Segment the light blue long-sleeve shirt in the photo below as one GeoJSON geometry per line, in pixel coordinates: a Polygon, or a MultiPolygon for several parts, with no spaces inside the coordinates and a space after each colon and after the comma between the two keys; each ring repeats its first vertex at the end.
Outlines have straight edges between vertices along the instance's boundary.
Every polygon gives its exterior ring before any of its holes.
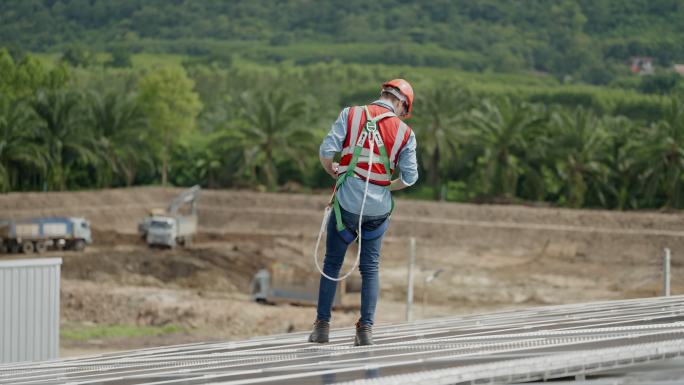
{"type": "MultiPolygon", "coordinates": [[[[342,151],[347,132],[347,124],[350,107],[344,108],[332,126],[330,131],[320,146],[319,153],[322,158],[332,159],[335,154],[342,151]]],[[[404,184],[409,186],[415,184],[418,178],[418,172],[416,154],[417,141],[412,130],[409,139],[397,156],[397,164],[400,170],[400,178],[404,184]]],[[[342,208],[354,214],[360,214],[365,186],[365,181],[359,178],[347,178],[347,179],[337,192],[337,197],[342,208]]],[[[363,214],[365,216],[381,216],[391,211],[391,192],[385,187],[370,183],[363,214]]],[[[393,105],[383,100],[377,100],[373,104],[379,105],[394,111],[393,105]]]]}

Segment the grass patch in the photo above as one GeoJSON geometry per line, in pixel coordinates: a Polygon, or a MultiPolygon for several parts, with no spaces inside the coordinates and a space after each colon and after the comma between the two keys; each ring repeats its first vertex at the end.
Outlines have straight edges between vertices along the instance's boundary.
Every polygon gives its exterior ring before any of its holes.
{"type": "Polygon", "coordinates": [[[91,326],[74,326],[62,329],[60,333],[61,338],[66,340],[83,341],[93,339],[119,337],[136,337],[155,336],[178,333],[185,332],[184,328],[178,325],[167,325],[158,327],[154,326],[118,325],[93,325],[91,326]]]}
{"type": "MultiPolygon", "coordinates": [[[[180,66],[185,59],[189,58],[189,56],[173,54],[149,53],[131,54],[131,61],[133,68],[151,68],[157,66],[175,65],[180,66]]],[[[59,63],[62,53],[31,52],[31,55],[38,59],[47,68],[54,68],[57,63],[59,63]]],[[[104,66],[107,62],[111,60],[111,54],[104,52],[93,52],[94,57],[92,64],[88,68],[104,66]]]]}
{"type": "Polygon", "coordinates": [[[188,58],[188,56],[181,55],[175,54],[163,54],[143,53],[138,54],[131,55],[131,61],[134,68],[149,68],[157,66],[165,66],[169,65],[180,66],[184,59],[188,58]]]}

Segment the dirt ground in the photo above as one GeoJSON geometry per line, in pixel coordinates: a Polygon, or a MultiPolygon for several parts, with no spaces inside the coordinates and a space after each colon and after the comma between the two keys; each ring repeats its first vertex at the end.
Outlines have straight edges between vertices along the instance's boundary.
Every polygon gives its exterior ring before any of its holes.
{"type": "MultiPolygon", "coordinates": [[[[13,193],[0,195],[0,218],[21,218],[49,215],[83,216],[92,221],[94,244],[84,252],[51,252],[46,255],[62,257],[61,319],[64,327],[103,325],[181,326],[186,332],[153,337],[95,339],[81,342],[62,340],[62,356],[200,341],[234,339],[308,329],[315,317],[315,307],[284,304],[262,305],[250,301],[249,286],[253,275],[260,269],[282,263],[292,267],[299,279],[315,286],[318,278],[311,256],[327,195],[257,193],[250,191],[204,190],[199,201],[200,233],[193,246],[171,250],[149,249],[135,233],[138,221],[152,208],[163,208],[182,189],[151,187],[141,188],[55,193],[13,193]]],[[[459,204],[400,200],[384,243],[381,267],[381,295],[376,322],[404,321],[410,236],[417,239],[414,318],[443,316],[541,305],[660,295],[663,247],[673,249],[672,293],[684,293],[684,257],[684,216],[678,213],[640,212],[617,212],[512,206],[459,204]],[[442,272],[428,285],[424,279],[440,268],[442,272]]],[[[357,319],[357,309],[336,310],[332,327],[352,326],[357,319]]],[[[350,267],[355,256],[350,249],[344,270],[350,267]]],[[[3,260],[26,256],[2,255],[3,260]]]]}

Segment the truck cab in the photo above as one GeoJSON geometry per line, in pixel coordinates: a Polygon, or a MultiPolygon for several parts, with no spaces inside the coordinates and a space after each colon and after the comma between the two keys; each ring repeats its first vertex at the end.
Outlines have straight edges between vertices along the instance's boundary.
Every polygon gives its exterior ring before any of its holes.
{"type": "Polygon", "coordinates": [[[176,220],[172,217],[162,216],[152,216],[149,220],[146,236],[147,243],[151,246],[165,246],[173,249],[176,245],[177,232],[178,233],[176,220]]]}
{"type": "Polygon", "coordinates": [[[198,218],[196,205],[200,190],[200,186],[196,185],[189,189],[182,192],[171,202],[166,210],[160,209],[152,209],[147,217],[142,220],[138,225],[138,232],[150,247],[157,246],[162,246],[173,248],[177,245],[186,246],[190,245],[197,232],[198,224],[198,218]],[[189,210],[182,210],[182,209],[189,206],[189,210]]]}
{"type": "Polygon", "coordinates": [[[80,239],[84,240],[88,244],[92,244],[92,233],[90,223],[88,220],[82,217],[72,217],[71,220],[73,224],[73,237],[76,239],[80,239]]]}

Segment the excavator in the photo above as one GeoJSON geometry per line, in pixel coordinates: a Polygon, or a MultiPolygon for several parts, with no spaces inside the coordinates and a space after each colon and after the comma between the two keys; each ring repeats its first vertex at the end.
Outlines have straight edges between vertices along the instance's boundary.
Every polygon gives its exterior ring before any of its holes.
{"type": "Polygon", "coordinates": [[[138,226],[138,232],[150,247],[154,247],[175,248],[177,245],[186,246],[190,245],[197,232],[198,223],[197,204],[201,189],[199,185],[195,185],[189,189],[185,190],[171,201],[166,210],[160,209],[154,209],[150,210],[149,215],[140,222],[138,226]],[[182,214],[181,207],[190,204],[189,214],[182,214]]]}

